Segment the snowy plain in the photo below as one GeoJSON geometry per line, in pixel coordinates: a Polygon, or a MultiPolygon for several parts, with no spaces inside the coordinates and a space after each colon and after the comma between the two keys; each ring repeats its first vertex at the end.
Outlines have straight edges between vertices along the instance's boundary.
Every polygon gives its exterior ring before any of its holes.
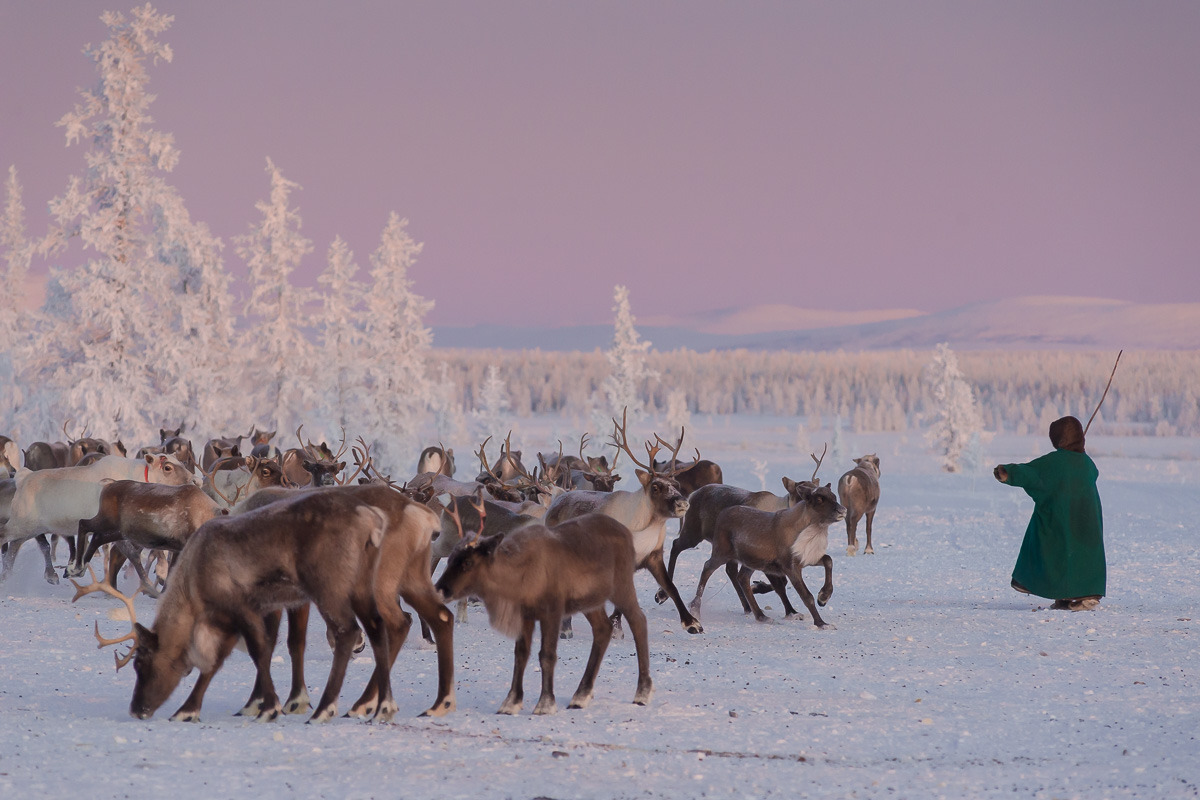
{"type": "MultiPolygon", "coordinates": [[[[439,719],[417,719],[436,691],[435,651],[411,637],[392,671],[400,713],[394,725],[340,719],[315,727],[291,716],[263,725],[232,716],[249,694],[254,672],[244,652],[234,652],[207,694],[200,724],[168,722],[195,680],[190,675],[154,719],[142,722],[128,717],[133,668],[114,673],[111,650],[96,650],[92,621],[109,637],[127,630],[111,599],[93,594],[71,605],[72,586],[44,584],[35,547],[22,550],[17,573],[0,591],[0,796],[193,797],[636,798],[640,797],[1023,798],[1180,798],[1200,795],[1200,559],[1194,538],[1200,507],[1200,439],[1090,437],[1089,450],[1100,469],[1108,561],[1108,595],[1096,612],[1066,613],[1009,589],[1009,576],[1032,504],[1021,491],[994,483],[989,465],[1030,459],[1047,449],[1043,437],[1000,436],[985,446],[986,467],[970,475],[941,473],[918,431],[903,434],[844,434],[845,462],[825,461],[820,477],[834,483],[854,455],[879,452],[883,474],[873,556],[846,557],[844,528],[830,529],[836,589],[822,616],[837,629],[817,632],[808,619],[783,621],[777,600],[764,603],[774,623],[758,624],[745,616],[721,570],[705,594],[702,635],[685,634],[671,605],[654,605],[651,576],[638,574],[639,596],[650,621],[654,698],[647,708],[632,705],[636,671],[632,639],[614,640],[599,675],[595,700],[587,710],[566,710],[591,644],[585,627],[559,646],[556,716],[532,717],[539,676],[535,658],[526,675],[527,707],[519,717],[495,715],[511,677],[512,643],[487,627],[481,608],[455,630],[458,711],[439,719]]],[[[775,417],[695,418],[688,441],[722,464],[728,483],[758,489],[755,459],[767,461],[768,488],[777,489],[781,475],[806,479],[813,469],[806,452],[796,452],[796,422],[775,417]]],[[[321,623],[314,620],[307,665],[310,692],[319,689],[329,664],[321,623]]],[[[572,420],[520,419],[515,437],[533,450],[572,420]]],[[[676,581],[685,600],[691,600],[707,543],[681,556],[676,581]]],[[[371,665],[365,653],[351,665],[341,703],[343,710],[365,683],[371,665]]],[[[276,683],[287,685],[286,655],[281,644],[275,662],[276,683]]],[[[139,620],[153,620],[154,600],[137,597],[139,620]]],[[[822,433],[809,433],[810,449],[819,449],[822,433]]]]}

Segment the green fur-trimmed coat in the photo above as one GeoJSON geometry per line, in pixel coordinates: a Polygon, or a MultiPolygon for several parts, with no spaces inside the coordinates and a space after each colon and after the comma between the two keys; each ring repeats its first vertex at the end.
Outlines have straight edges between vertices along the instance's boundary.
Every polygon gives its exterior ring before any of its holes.
{"type": "Polygon", "coordinates": [[[1034,501],[1035,506],[1012,575],[1013,581],[1036,595],[1051,599],[1067,599],[1092,596],[1104,596],[1106,592],[1106,563],[1104,550],[1102,508],[1096,485],[1098,470],[1089,456],[1083,453],[1059,449],[1025,464],[1003,464],[1008,474],[1008,484],[1022,488],[1034,501]]]}

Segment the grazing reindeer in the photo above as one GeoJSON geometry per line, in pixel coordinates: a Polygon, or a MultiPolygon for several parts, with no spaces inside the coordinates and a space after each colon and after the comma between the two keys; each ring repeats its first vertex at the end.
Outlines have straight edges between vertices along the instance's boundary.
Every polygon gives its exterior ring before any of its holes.
{"type": "Polygon", "coordinates": [[[114,581],[119,569],[127,558],[132,562],[139,575],[143,592],[152,597],[158,597],[158,591],[147,575],[140,559],[141,549],[178,552],[197,529],[214,516],[228,513],[198,487],[189,483],[176,486],[121,480],[103,485],[100,493],[98,514],[89,519],[80,519],[78,526],[79,539],[92,534],[88,546],[71,573],[81,575],[97,549],[104,544],[116,543],[109,554],[105,581],[114,581]]]}
{"type": "MultiPolygon", "coordinates": [[[[648,456],[646,465],[639,462],[629,447],[626,433],[627,409],[620,424],[613,418],[614,430],[612,444],[625,452],[637,467],[636,474],[641,486],[637,491],[616,491],[609,493],[593,491],[571,491],[553,499],[545,518],[545,524],[551,526],[586,513],[597,512],[614,518],[632,531],[636,556],[635,567],[648,569],[660,586],[676,604],[682,624],[689,633],[702,633],[704,629],[683,603],[675,586],[668,577],[663,559],[667,519],[682,517],[688,508],[688,501],[668,474],[657,474],[651,466],[654,456],[666,442],[656,436],[656,445],[645,444],[648,456]]],[[[570,636],[569,616],[564,628],[564,636],[570,636]]],[[[683,431],[674,451],[682,445],[683,431]]]]}
{"type": "Polygon", "coordinates": [[[426,447],[420,454],[416,474],[429,473],[439,474],[452,478],[455,472],[454,452],[452,448],[445,448],[440,442],[439,445],[426,447]]]}
{"type": "Polygon", "coordinates": [[[838,493],[840,501],[847,509],[846,521],[847,531],[847,556],[856,556],[857,548],[856,530],[859,521],[865,514],[866,520],[866,545],[863,554],[873,554],[872,537],[872,525],[880,495],[880,462],[877,455],[871,454],[854,459],[856,467],[845,473],[839,480],[838,493]]]}
{"type": "Polygon", "coordinates": [[[548,528],[537,523],[506,534],[495,534],[458,543],[436,588],[448,599],[473,596],[483,599],[492,626],[516,640],[512,685],[497,713],[518,714],[523,704],[523,675],[530,655],[534,625],[540,625],[542,689],[534,714],[554,714],[557,710],[553,687],[559,629],[568,614],[583,613],[592,625],[593,643],[584,674],[568,708],[585,708],[593,697],[595,677],[615,629],[604,607],[608,601],[628,620],[636,642],[639,677],[633,703],[647,705],[654,690],[649,672],[647,621],[638,603],[633,578],[636,563],[633,537],[625,526],[603,514],[586,514],[548,528]]]}
{"type": "Polygon", "coordinates": [[[333,662],[324,693],[310,721],[325,721],[335,716],[337,699],[358,632],[356,617],[372,645],[376,667],[366,689],[349,713],[389,721],[397,710],[390,688],[390,669],[412,623],[396,602],[399,594],[433,627],[438,646],[438,695],[427,715],[440,716],[454,709],[452,619],[433,586],[428,570],[430,541],[438,523],[435,514],[385,485],[312,489],[244,514],[214,518],[197,531],[180,555],[151,629],[136,625],[135,669],[137,676],[129,713],[142,720],[151,716],[193,667],[201,671],[192,693],[172,719],[196,721],[207,686],[241,635],[257,668],[258,720],[271,721],[282,711],[269,674],[273,645],[264,617],[267,612],[313,602],[329,625],[335,641],[333,662]]]}
{"type": "Polygon", "coordinates": [[[825,583],[818,595],[817,601],[824,606],[833,592],[831,557],[826,553],[829,525],[844,518],[847,510],[839,504],[828,485],[808,492],[804,500],[785,510],[772,513],[744,506],[728,507],[718,515],[714,533],[712,554],[703,568],[691,609],[699,615],[702,595],[707,581],[718,567],[724,566],[744,605],[748,605],[759,622],[767,620],[754,598],[748,578],[755,569],[770,575],[780,575],[790,580],[811,614],[817,628],[827,628],[802,577],[802,568],[819,564],[825,567],[825,583]]]}

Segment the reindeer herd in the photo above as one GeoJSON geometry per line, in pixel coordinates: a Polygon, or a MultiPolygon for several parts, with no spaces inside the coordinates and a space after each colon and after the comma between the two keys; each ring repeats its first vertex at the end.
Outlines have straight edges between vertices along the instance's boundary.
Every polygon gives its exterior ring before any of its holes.
{"type": "Polygon", "coordinates": [[[685,430],[672,442],[652,433],[639,457],[624,413],[608,439],[615,458],[585,456],[588,434],[580,437],[579,456],[540,452],[531,474],[507,437],[494,461],[488,458],[486,439],[475,452],[482,469],[473,481],[456,480],[453,450],[437,445],[421,452],[415,476],[401,484],[379,471],[364,440],[349,448],[354,469],[347,471],[345,434],[337,452],[296,435],[297,446],[282,451],[272,444],[274,431],[208,439],[198,460],[182,429],[160,431],[160,442],[128,457],[123,445],[82,435],[56,443],[36,442],[23,451],[8,437],[0,436],[0,541],[5,579],[23,542],[36,539],[43,556],[46,581],[59,582],[53,561],[56,539],[65,539],[70,550],[63,577],[81,577],[103,550],[104,578],[76,588],[75,598],[98,591],[120,599],[130,611],[132,632],[117,640],[95,635],[101,646],[131,641],[130,651],[115,657],[118,669],[132,660],[136,677],[129,713],[150,718],[192,670],[200,672],[193,690],[171,719],[197,721],[207,685],[240,641],[257,667],[254,688],[240,713],[264,720],[312,711],[312,723],[332,719],[353,651],[369,642],[375,663],[370,679],[347,716],[390,720],[397,711],[390,684],[390,672],[413,621],[400,600],[417,613],[424,637],[437,647],[438,692],[426,716],[455,710],[453,616],[444,603],[459,600],[459,621],[465,621],[467,598],[482,600],[491,625],[516,640],[513,679],[498,713],[519,714],[535,625],[540,627],[541,692],[534,714],[556,711],[553,683],[559,640],[572,637],[571,616],[581,613],[592,627],[591,653],[569,708],[583,708],[591,700],[600,663],[622,619],[631,631],[637,650],[638,680],[633,702],[646,705],[653,695],[647,624],[634,587],[634,571],[646,568],[658,583],[657,603],[674,602],[684,631],[701,635],[701,597],[712,574],[723,566],[746,613],[766,619],[754,595],[775,591],[788,617],[800,617],[787,595],[789,581],[819,629],[829,627],[819,612],[833,594],[833,562],[827,551],[829,526],[845,519],[849,556],[857,552],[856,525],[866,518],[866,553],[872,553],[872,524],[879,497],[879,458],[865,455],[839,480],[837,492],[816,480],[825,452],[809,480],[782,479],[784,496],[725,485],[720,466],[701,457],[680,461],[685,430]],[[325,622],[333,659],[322,695],[313,710],[304,678],[305,635],[312,606],[325,622]],[[678,556],[703,541],[712,544],[691,602],[685,604],[674,582],[678,556]],[[114,581],[126,561],[138,572],[138,591],[159,599],[152,627],[137,624],[132,597],[119,591],[114,581]],[[285,613],[292,688],[284,701],[276,692],[269,668],[285,613]],[[813,598],[801,570],[821,566],[825,582],[813,598]],[[633,486],[617,491],[619,457],[633,463],[633,486]],[[667,561],[663,558],[669,519],[681,520],[667,561]],[[767,583],[750,583],[754,572],[764,572],[767,583]]]}

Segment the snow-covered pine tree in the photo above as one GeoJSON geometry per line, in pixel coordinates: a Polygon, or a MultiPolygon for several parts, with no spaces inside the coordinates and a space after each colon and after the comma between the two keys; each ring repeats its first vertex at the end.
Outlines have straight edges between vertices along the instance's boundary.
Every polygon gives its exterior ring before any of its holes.
{"type": "Polygon", "coordinates": [[[493,364],[488,366],[485,378],[473,414],[477,437],[481,440],[489,436],[498,441],[503,439],[506,433],[511,427],[511,404],[509,390],[505,380],[501,378],[498,367],[493,364]]]}
{"type": "Polygon", "coordinates": [[[266,170],[271,184],[269,199],[255,203],[263,218],[247,234],[234,238],[237,252],[248,264],[251,294],[242,313],[245,318],[262,320],[259,324],[248,330],[245,351],[252,354],[253,391],[246,407],[259,417],[252,422],[277,430],[293,430],[304,421],[313,404],[314,394],[311,383],[314,347],[299,324],[314,293],[310,289],[292,285],[291,276],[304,257],[312,251],[312,243],[300,234],[301,219],[297,210],[289,207],[290,192],[300,186],[286,178],[268,157],[266,170]]]}
{"type": "Polygon", "coordinates": [[[652,342],[641,340],[635,326],[635,320],[631,310],[628,289],[621,284],[614,287],[614,343],[605,355],[610,367],[610,372],[601,387],[609,415],[619,419],[627,408],[630,423],[640,418],[645,410],[643,400],[647,380],[658,377],[658,373],[647,366],[647,354],[652,342]]]}
{"type": "Polygon", "coordinates": [[[690,412],[687,400],[687,392],[682,389],[671,389],[667,395],[666,425],[668,430],[677,430],[685,427],[690,424],[690,412]]]}
{"type": "Polygon", "coordinates": [[[319,420],[329,427],[330,436],[341,427],[353,434],[362,419],[362,399],[367,394],[362,325],[364,291],[355,278],[359,269],[348,246],[339,235],[329,248],[326,269],[317,279],[324,287],[321,309],[312,317],[319,334],[319,348],[313,381],[318,400],[319,420]]]}
{"type": "Polygon", "coordinates": [[[972,388],[966,381],[958,365],[957,358],[946,342],[935,347],[933,359],[925,368],[925,378],[929,385],[933,417],[933,422],[926,435],[927,439],[941,457],[943,469],[949,472],[956,472],[961,469],[963,457],[973,434],[980,434],[982,430],[982,420],[972,388]]]}
{"type": "Polygon", "coordinates": [[[423,248],[407,232],[408,221],[392,211],[382,234],[380,245],[370,258],[372,283],[366,299],[365,336],[369,356],[366,360],[369,390],[363,424],[373,455],[386,470],[397,470],[402,459],[411,458],[411,466],[415,467],[419,446],[418,438],[431,404],[431,383],[426,373],[426,359],[432,344],[432,332],[424,323],[424,317],[433,307],[433,302],[415,294],[408,272],[423,248]]]}
{"type": "Polygon", "coordinates": [[[14,165],[10,166],[5,193],[6,198],[3,215],[0,219],[0,250],[3,254],[4,273],[0,275],[0,433],[21,439],[23,431],[19,430],[18,421],[24,397],[18,375],[21,370],[21,354],[24,349],[26,322],[29,317],[25,309],[25,285],[32,254],[32,247],[25,233],[25,211],[21,196],[22,191],[14,165]]]}
{"type": "Polygon", "coordinates": [[[64,413],[87,423],[97,435],[149,441],[161,420],[176,412],[184,398],[180,361],[171,358],[179,331],[176,271],[159,259],[180,244],[171,238],[178,226],[159,226],[164,214],[179,219],[180,199],[163,177],[179,160],[171,135],[150,129],[147,61],[171,60],[171,49],[157,38],[174,20],[147,5],[134,9],[129,17],[108,11],[100,17],[109,28],[110,38],[84,52],[96,65],[100,78],[92,88],[80,91],[81,101],[56,124],[66,129],[67,145],[86,139],[90,144],[85,175],[70,179],[66,192],[49,203],[54,222],[42,248],[48,254],[60,253],[74,237],[95,256],[79,267],[54,270],[55,279],[69,302],[48,302],[38,343],[56,348],[45,355],[55,370],[38,376],[49,392],[57,389],[64,413]],[[71,330],[71,340],[63,341],[57,333],[71,330]],[[71,312],[72,318],[54,317],[55,313],[71,312]]]}
{"type": "Polygon", "coordinates": [[[157,344],[162,374],[173,380],[173,385],[161,389],[178,400],[162,423],[173,428],[183,423],[188,431],[229,431],[244,424],[245,411],[230,403],[224,393],[212,391],[226,376],[240,369],[242,357],[235,354],[234,313],[229,285],[231,279],[221,256],[222,244],[203,223],[192,221],[178,196],[165,198],[155,215],[155,257],[159,266],[172,276],[171,290],[175,301],[174,315],[157,344]]]}

